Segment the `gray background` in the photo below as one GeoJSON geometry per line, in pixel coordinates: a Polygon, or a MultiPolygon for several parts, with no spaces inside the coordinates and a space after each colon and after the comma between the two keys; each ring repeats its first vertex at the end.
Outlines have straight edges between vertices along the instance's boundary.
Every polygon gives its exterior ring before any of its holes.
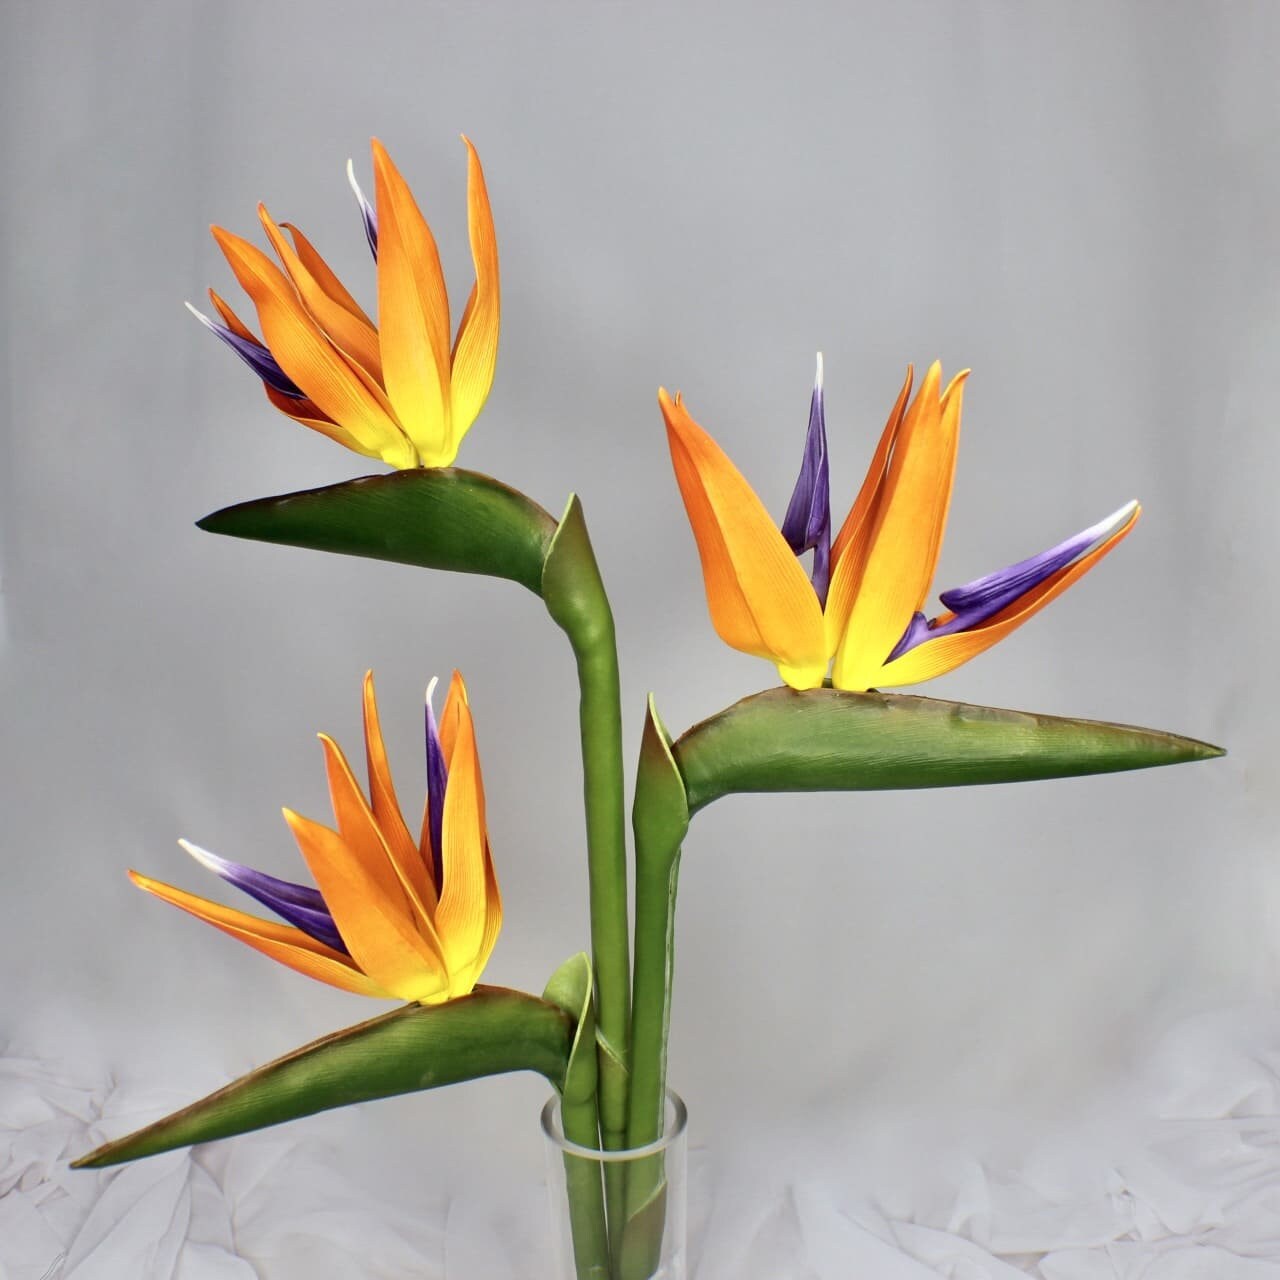
{"type": "MultiPolygon", "coordinates": [[[[1043,548],[1137,495],[1147,514],[1123,550],[1013,639],[923,691],[1001,705],[1157,725],[1228,744],[1229,760],[1182,771],[951,793],[736,799],[699,818],[684,860],[671,1072],[713,1154],[820,1116],[835,1154],[867,1150],[902,1117],[963,1129],[973,1114],[1050,1126],[1184,1010],[1275,995],[1278,885],[1273,833],[1274,563],[1277,127],[1276,4],[912,3],[888,5],[25,3],[6,2],[4,20],[6,390],[2,521],[4,758],[0,1032],[106,1061],[129,1077],[197,1090],[377,1008],[305,981],[130,888],[125,866],[216,893],[173,843],[179,835],[285,875],[299,868],[279,805],[327,816],[317,728],[357,750],[360,674],[373,665],[402,795],[420,794],[419,696],[428,677],[462,665],[472,688],[508,921],[486,978],[532,989],[587,940],[573,678],[566,648],[533,597],[510,585],[215,539],[191,521],[228,502],[362,475],[370,466],[272,412],[254,382],[180,307],[210,284],[239,297],[205,229],[210,220],[255,235],[254,202],[302,225],[362,298],[372,301],[372,268],[341,168],[350,154],[367,181],[369,135],[381,136],[413,185],[440,241],[457,309],[469,285],[461,130],[480,148],[495,209],[503,271],[503,339],[496,386],[459,462],[503,478],[558,512],[570,487],[582,494],[619,621],[629,759],[650,688],[674,731],[775,680],[771,668],[721,647],[712,630],[654,399],[659,383],[679,389],[780,515],[802,444],[814,350],[825,351],[835,506],[849,501],[907,361],[974,367],[941,587],[1043,548]]],[[[536,1168],[537,1081],[491,1082],[367,1109],[367,1130],[428,1194],[465,1189],[494,1166],[536,1168]]]]}

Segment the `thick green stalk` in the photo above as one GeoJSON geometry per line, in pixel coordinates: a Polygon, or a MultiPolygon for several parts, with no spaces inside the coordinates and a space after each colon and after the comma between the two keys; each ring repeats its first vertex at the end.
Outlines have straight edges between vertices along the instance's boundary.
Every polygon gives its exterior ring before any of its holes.
{"type": "Polygon", "coordinates": [[[674,949],[674,916],[680,852],[690,822],[683,779],[673,757],[671,742],[650,698],[638,766],[633,813],[636,859],[635,969],[632,1018],[632,1073],[628,1112],[627,1146],[633,1148],[647,1145],[661,1137],[665,1103],[667,1043],[669,1029],[674,949]]]}
{"type": "MultiPolygon", "coordinates": [[[[644,729],[633,814],[636,855],[635,967],[632,1018],[632,1070],[628,1112],[627,1147],[643,1147],[661,1137],[664,1125],[667,1055],[672,993],[675,906],[681,846],[689,826],[689,813],[683,781],[672,755],[671,744],[651,699],[644,729]]],[[[656,1265],[665,1226],[665,1172],[661,1155],[636,1163],[629,1171],[626,1190],[626,1218],[622,1233],[614,1232],[615,1267],[622,1280],[645,1280],[656,1265]]]]}
{"type": "MultiPolygon", "coordinates": [[[[581,690],[580,720],[590,875],[591,932],[598,993],[597,1030],[599,1071],[598,1098],[600,1142],[605,1150],[619,1150],[625,1145],[630,1029],[630,960],[621,735],[620,688],[612,615],[601,584],[597,622],[582,633],[581,643],[571,634],[581,690]]],[[[606,1163],[603,1170],[609,1223],[620,1223],[624,1210],[624,1171],[618,1164],[606,1163]]],[[[616,1257],[617,1239],[611,1235],[616,1257]]],[[[598,1167],[589,1171],[599,1178],[598,1167]]]]}
{"type": "MultiPolygon", "coordinates": [[[[563,1157],[565,1180],[574,1251],[575,1270],[578,1280],[611,1280],[610,1248],[599,1161],[566,1152],[563,1157]]],[[[577,1104],[562,1098],[561,1114],[565,1137],[576,1145],[595,1150],[598,1145],[598,1095],[594,1094],[577,1104]]]]}
{"type": "MultiPolygon", "coordinates": [[[[666,1082],[674,955],[675,908],[680,858],[680,847],[660,851],[651,845],[645,866],[637,865],[635,979],[633,1014],[633,1071],[629,1101],[627,1147],[643,1147],[663,1136],[666,1105],[666,1082]]],[[[625,1219],[621,1230],[612,1232],[615,1272],[620,1280],[648,1280],[657,1265],[665,1226],[665,1158],[659,1154],[632,1163],[628,1168],[625,1195],[625,1219]]]]}
{"type": "Polygon", "coordinates": [[[625,1141],[630,1028],[630,973],[620,689],[613,617],[587,532],[579,500],[573,495],[547,554],[543,572],[542,594],[550,615],[567,634],[576,659],[580,686],[580,730],[583,759],[593,963],[597,996],[597,1030],[601,1140],[606,1151],[620,1149],[625,1141]]]}
{"type": "Polygon", "coordinates": [[[674,850],[662,850],[663,856],[649,856],[646,865],[637,867],[635,973],[632,1033],[633,1065],[628,1114],[627,1147],[645,1146],[661,1137],[663,1127],[674,952],[674,924],[680,849],[677,845],[674,850]]]}
{"type": "MultiPolygon", "coordinates": [[[[596,1028],[593,1004],[593,981],[590,963],[583,953],[565,962],[550,979],[543,998],[559,1006],[575,1020],[576,1028],[560,1092],[560,1113],[564,1137],[581,1148],[596,1149],[599,1143],[598,1098],[598,1066],[595,1048],[596,1028]]],[[[610,1280],[610,1252],[600,1162],[567,1152],[562,1156],[577,1280],[610,1280]]]]}

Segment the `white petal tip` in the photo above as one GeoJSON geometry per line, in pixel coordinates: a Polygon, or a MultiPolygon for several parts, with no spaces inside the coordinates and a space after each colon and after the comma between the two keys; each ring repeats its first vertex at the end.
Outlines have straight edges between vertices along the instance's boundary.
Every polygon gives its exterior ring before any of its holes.
{"type": "Polygon", "coordinates": [[[1139,500],[1131,500],[1106,519],[1106,524],[1113,530],[1122,526],[1127,523],[1139,509],[1139,500]]]}
{"type": "Polygon", "coordinates": [[[824,369],[823,354],[820,350],[816,356],[815,389],[819,390],[823,390],[824,374],[824,369]]]}
{"type": "Polygon", "coordinates": [[[1131,522],[1140,508],[1138,500],[1132,500],[1099,522],[1090,529],[1085,531],[1085,536],[1090,538],[1088,546],[1080,555],[1085,555],[1112,538],[1122,529],[1131,522]]]}
{"type": "Polygon", "coordinates": [[[195,844],[184,839],[179,839],[178,843],[181,848],[198,863],[211,871],[218,872],[225,864],[225,860],[195,844]]]}
{"type": "Polygon", "coordinates": [[[346,169],[347,178],[350,186],[354,194],[362,208],[366,207],[368,203],[355,175],[353,160],[348,159],[346,169]]]}

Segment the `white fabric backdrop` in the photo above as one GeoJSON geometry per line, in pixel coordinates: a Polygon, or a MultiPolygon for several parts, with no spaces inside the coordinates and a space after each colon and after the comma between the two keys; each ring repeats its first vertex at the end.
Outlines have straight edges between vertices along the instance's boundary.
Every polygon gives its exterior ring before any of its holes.
{"type": "MultiPolygon", "coordinates": [[[[833,1143],[826,1118],[769,1126],[691,1152],[690,1274],[701,1280],[842,1280],[852,1274],[886,1280],[1015,1280],[1276,1280],[1280,1262],[1280,1015],[1254,1006],[1183,1020],[1136,1067],[1074,1116],[1070,1131],[1022,1137],[999,1164],[960,1147],[944,1150],[907,1115],[880,1116],[877,1136],[889,1147],[923,1136],[909,1178],[891,1161],[853,1157],[833,1143]],[[936,1162],[928,1179],[920,1179],[922,1149],[936,1162]]],[[[68,1171],[65,1161],[90,1143],[164,1113],[178,1097],[127,1090],[91,1071],[11,1056],[0,1062],[0,1134],[9,1150],[0,1169],[0,1275],[6,1280],[78,1280],[133,1275],[179,1280],[308,1280],[316,1275],[510,1280],[552,1273],[545,1213],[535,1181],[501,1166],[465,1195],[420,1197],[412,1177],[399,1181],[350,1111],[93,1175],[68,1171]]]]}
{"type": "MultiPolygon", "coordinates": [[[[1271,3],[674,5],[152,4],[15,3],[4,7],[6,402],[0,498],[5,847],[0,869],[0,1026],[17,1052],[95,1096],[109,1076],[148,1104],[162,1087],[181,1099],[368,1012],[366,1005],[298,979],[129,888],[126,865],[203,888],[173,841],[180,835],[284,875],[297,870],[278,806],[326,811],[314,730],[357,739],[359,675],[376,668],[393,759],[406,793],[419,765],[418,698],[429,675],[463,665],[473,692],[508,920],[489,977],[532,990],[586,938],[572,676],[565,648],[531,597],[510,586],[209,538],[191,522],[218,505],[358,475],[363,462],[271,413],[249,377],[180,308],[210,283],[235,292],[204,227],[212,220],[251,235],[257,199],[304,226],[346,279],[370,281],[367,254],[341,170],[375,132],[389,144],[435,226],[456,295],[466,279],[463,129],[486,163],[503,256],[504,330],[497,386],[461,457],[558,509],[570,487],[582,494],[619,621],[629,744],[651,687],[674,731],[774,680],[768,667],[722,649],[711,631],[653,397],[659,382],[678,388],[779,512],[799,458],[814,349],[825,350],[836,506],[848,500],[907,360],[974,366],[941,586],[1034,552],[1137,495],[1147,515],[1121,552],[1012,640],[927,690],[968,700],[1156,725],[1226,743],[1231,757],[1196,769],[962,793],[734,800],[699,817],[684,863],[672,1063],[715,1180],[754,1169],[767,1196],[782,1150],[822,1168],[776,1229],[819,1233],[811,1271],[838,1266],[845,1246],[830,1214],[939,1177],[938,1150],[1019,1161],[1149,1056],[1163,1029],[1200,1010],[1275,1001],[1277,888],[1272,748],[1276,445],[1270,375],[1278,334],[1276,8],[1271,3]],[[866,1180],[839,1163],[877,1154],[866,1180]]],[[[386,1104],[268,1140],[334,1142],[359,1170],[390,1168],[414,1194],[394,1205],[483,1204],[496,1166],[513,1185],[537,1184],[536,1083],[516,1080],[386,1104]]],[[[11,1075],[0,1103],[41,1091],[11,1075]]],[[[1154,1094],[1115,1123],[1139,1129],[1154,1094]]],[[[1274,1044],[1258,1014],[1242,1042],[1274,1044]]]]}

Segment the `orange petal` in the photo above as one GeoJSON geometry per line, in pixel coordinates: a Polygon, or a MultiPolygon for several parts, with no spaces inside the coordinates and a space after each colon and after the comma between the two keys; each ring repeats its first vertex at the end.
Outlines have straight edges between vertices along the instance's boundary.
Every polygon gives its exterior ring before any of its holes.
{"type": "MultiPolygon", "coordinates": [[[[486,862],[486,831],[483,787],[471,713],[464,699],[459,699],[456,736],[445,798],[442,839],[443,885],[435,920],[451,976],[472,970],[485,938],[488,901],[486,862]]],[[[451,987],[453,996],[464,993],[451,987]]]]}
{"type": "Polygon", "coordinates": [[[928,599],[941,550],[954,483],[964,386],[971,372],[966,369],[953,376],[940,399],[940,429],[937,447],[940,457],[940,474],[937,483],[938,498],[932,510],[933,518],[929,540],[925,546],[921,571],[922,584],[919,589],[915,610],[921,609],[928,599]]]}
{"type": "Polygon", "coordinates": [[[305,975],[355,994],[391,999],[393,995],[354,967],[350,959],[291,926],[261,919],[202,898],[129,870],[129,877],[138,887],[204,921],[277,961],[305,975]]]}
{"type": "Polygon", "coordinates": [[[485,929],[477,959],[474,981],[478,979],[489,959],[502,925],[503,917],[502,901],[488,838],[485,843],[486,904],[485,929]]]}
{"type": "Polygon", "coordinates": [[[879,506],[891,451],[895,443],[903,421],[913,382],[913,368],[908,366],[903,385],[886,423],[860,490],[833,544],[832,551],[832,577],[824,614],[828,652],[835,653],[865,566],[869,539],[867,535],[879,506]]]}
{"type": "Polygon", "coordinates": [[[384,384],[397,416],[426,466],[445,466],[452,462],[458,448],[450,426],[450,323],[446,289],[435,240],[408,187],[380,143],[373,141],[378,239],[377,275],[379,331],[384,384]]]}
{"type": "Polygon", "coordinates": [[[299,400],[283,394],[264,383],[264,392],[272,405],[291,419],[318,432],[349,449],[365,456],[374,457],[382,456],[375,450],[365,448],[343,427],[328,419],[314,402],[308,399],[299,400]]]}
{"type": "Polygon", "coordinates": [[[1103,558],[1131,532],[1141,513],[1141,508],[1136,506],[1130,518],[1108,538],[1083,557],[1055,573],[993,617],[971,631],[959,632],[923,643],[882,667],[873,682],[877,688],[913,684],[936,677],[956,668],[998,642],[1036,614],[1103,558]]]}
{"type": "Polygon", "coordinates": [[[330,794],[339,834],[351,858],[360,864],[364,872],[377,887],[387,910],[395,910],[402,918],[406,927],[419,931],[433,956],[438,959],[442,953],[427,901],[416,890],[414,867],[421,867],[421,859],[410,841],[411,858],[404,861],[395,854],[380,828],[341,750],[330,738],[322,734],[320,738],[324,749],[330,794]]]}
{"type": "Polygon", "coordinates": [[[364,729],[372,815],[403,885],[409,895],[421,903],[428,918],[436,906],[436,893],[420,853],[404,821],[396,795],[379,722],[372,670],[365,675],[363,690],[364,729]]]}
{"type": "Polygon", "coordinates": [[[440,735],[442,753],[446,767],[451,767],[459,730],[460,720],[465,708],[469,711],[469,696],[461,673],[455,669],[452,673],[448,691],[438,726],[440,735]]]}
{"type": "Polygon", "coordinates": [[[673,401],[663,389],[659,393],[674,469],[699,551],[710,614],[717,633],[729,646],[777,663],[786,682],[799,689],[820,685],[827,665],[822,609],[803,569],[754,491],[720,447],[688,414],[678,396],[673,401]]]}
{"type": "Polygon", "coordinates": [[[453,997],[469,993],[479,980],[490,958],[502,926],[502,903],[488,841],[485,842],[486,904],[484,931],[478,951],[472,962],[455,973],[451,971],[450,981],[453,997]]]}
{"type": "Polygon", "coordinates": [[[262,345],[261,340],[242,322],[231,308],[211,287],[208,292],[212,303],[227,327],[240,338],[262,345]]]}
{"type": "Polygon", "coordinates": [[[464,994],[470,991],[479,980],[487,964],[501,929],[503,918],[502,901],[487,831],[486,807],[482,777],[479,772],[478,750],[476,763],[484,854],[485,898],[484,930],[476,956],[460,980],[451,976],[451,986],[456,994],[464,994]]]}
{"type": "Polygon", "coordinates": [[[400,428],[384,395],[373,390],[324,335],[299,300],[290,282],[261,251],[241,238],[215,226],[212,232],[243,288],[255,304],[267,347],[285,372],[331,421],[341,424],[360,444],[361,450],[381,457],[395,467],[416,466],[416,454],[400,428]]]}
{"type": "Polygon", "coordinates": [[[468,151],[468,225],[476,281],[460,323],[452,357],[451,386],[453,435],[459,442],[479,414],[492,386],[497,356],[500,321],[500,297],[497,247],[491,211],[483,173],[478,156],[469,139],[463,137],[468,151]]]}
{"type": "Polygon", "coordinates": [[[434,950],[418,932],[405,905],[403,892],[388,893],[383,879],[373,874],[360,857],[356,856],[338,833],[286,809],[284,813],[317,885],[355,962],[379,985],[400,999],[428,1003],[447,994],[448,979],[434,950]]]}
{"type": "Polygon", "coordinates": [[[865,554],[867,558],[845,622],[833,669],[833,681],[839,689],[864,689],[876,685],[885,660],[928,593],[933,578],[950,500],[958,441],[963,373],[951,384],[945,398],[939,395],[940,367],[936,362],[929,370],[899,432],[865,554]]]}
{"type": "Polygon", "coordinates": [[[290,233],[297,256],[316,282],[332,300],[342,306],[355,317],[365,322],[370,328],[374,327],[373,322],[311,243],[296,225],[283,221],[279,226],[290,233]]]}
{"type": "Polygon", "coordinates": [[[381,367],[377,332],[367,318],[355,314],[345,305],[333,299],[312,274],[266,210],[265,205],[259,204],[258,213],[265,231],[306,309],[319,328],[336,347],[376,383],[381,381],[381,367]]]}
{"type": "MultiPolygon", "coordinates": [[[[327,417],[312,400],[285,395],[264,382],[263,386],[269,400],[275,407],[296,421],[320,431],[344,446],[359,452],[364,452],[351,435],[327,417]]],[[[262,345],[259,339],[243,323],[227,303],[212,288],[207,291],[212,302],[225,324],[240,337],[262,345]]]]}

